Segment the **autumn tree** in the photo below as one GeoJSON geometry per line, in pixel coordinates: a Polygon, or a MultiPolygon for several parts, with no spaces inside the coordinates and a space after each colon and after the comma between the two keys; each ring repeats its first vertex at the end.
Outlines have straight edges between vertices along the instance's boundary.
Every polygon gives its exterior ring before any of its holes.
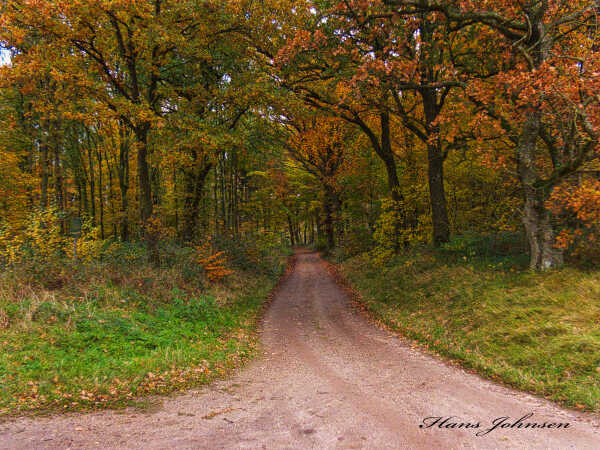
{"type": "Polygon", "coordinates": [[[352,129],[340,119],[334,119],[318,116],[311,119],[289,123],[294,128],[287,148],[291,157],[301,165],[303,169],[316,178],[323,192],[323,206],[325,233],[329,251],[335,247],[335,228],[341,208],[340,187],[338,178],[344,163],[346,153],[352,133],[352,129]]]}
{"type": "Polygon", "coordinates": [[[598,156],[598,73],[595,69],[598,65],[597,33],[594,26],[599,5],[597,1],[556,2],[538,1],[521,3],[499,2],[493,6],[486,2],[474,0],[457,4],[445,1],[426,2],[384,0],[388,4],[401,8],[442,13],[451,26],[466,29],[474,27],[481,31],[480,39],[486,48],[495,48],[496,52],[487,52],[487,58],[498,58],[498,73],[472,84],[470,91],[470,98],[510,136],[513,143],[519,178],[524,197],[523,222],[529,243],[531,255],[530,267],[534,269],[548,269],[563,263],[562,251],[556,247],[551,215],[546,203],[554,187],[581,167],[585,162],[598,156]]]}

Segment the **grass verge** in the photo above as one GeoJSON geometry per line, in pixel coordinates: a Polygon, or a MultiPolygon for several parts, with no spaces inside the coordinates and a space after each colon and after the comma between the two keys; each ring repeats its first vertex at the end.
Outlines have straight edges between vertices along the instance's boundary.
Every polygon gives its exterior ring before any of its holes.
{"type": "Polygon", "coordinates": [[[421,343],[434,352],[458,361],[481,374],[556,401],[566,406],[600,412],[600,271],[583,271],[571,267],[544,274],[532,273],[506,261],[496,265],[485,264],[475,258],[453,258],[441,252],[423,250],[399,257],[384,266],[373,266],[369,257],[364,255],[348,260],[339,267],[342,276],[352,284],[363,306],[378,320],[391,329],[421,343]]]}
{"type": "MultiPolygon", "coordinates": [[[[206,383],[224,375],[250,357],[256,348],[255,330],[261,310],[284,267],[282,257],[279,271],[263,272],[238,271],[224,282],[206,287],[205,282],[191,283],[173,281],[180,272],[178,268],[154,269],[150,267],[139,267],[126,273],[117,270],[113,274],[105,267],[84,279],[70,279],[57,290],[37,288],[3,277],[0,289],[0,416],[37,412],[115,408],[138,404],[143,405],[143,396],[170,393],[206,383]]],[[[77,267],[78,274],[88,269],[77,267]]]]}

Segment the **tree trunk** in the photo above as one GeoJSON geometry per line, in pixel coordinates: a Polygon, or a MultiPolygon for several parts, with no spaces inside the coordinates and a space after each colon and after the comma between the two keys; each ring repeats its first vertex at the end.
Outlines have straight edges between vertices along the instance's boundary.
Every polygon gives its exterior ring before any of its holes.
{"type": "Polygon", "coordinates": [[[55,142],[54,155],[55,195],[56,204],[60,215],[61,231],[62,235],[66,234],[66,227],[67,227],[65,218],[66,206],[64,186],[64,179],[60,154],[59,144],[55,142]]]}
{"type": "Polygon", "coordinates": [[[438,145],[428,145],[428,177],[433,229],[433,243],[435,247],[439,247],[450,240],[450,228],[444,182],[444,160],[438,145]]]}
{"type": "Polygon", "coordinates": [[[521,183],[524,193],[524,199],[523,222],[530,249],[530,269],[535,270],[548,270],[561,265],[564,260],[562,251],[554,246],[554,234],[551,222],[551,213],[544,207],[549,194],[545,189],[535,186],[540,179],[535,166],[536,147],[541,121],[539,112],[531,112],[528,117],[524,126],[518,145],[518,170],[521,183]]]}
{"type": "Polygon", "coordinates": [[[201,166],[197,168],[184,171],[185,181],[185,193],[183,219],[184,220],[183,227],[182,236],[185,242],[193,242],[196,232],[198,220],[200,205],[206,179],[212,168],[212,164],[203,159],[201,166]]]}
{"type": "Polygon", "coordinates": [[[435,247],[439,247],[450,240],[450,230],[444,182],[444,156],[441,147],[439,136],[434,138],[434,136],[439,135],[439,126],[435,125],[435,121],[439,115],[441,106],[438,103],[437,94],[434,90],[428,88],[421,90],[424,108],[426,134],[429,139],[427,143],[428,157],[428,179],[433,229],[433,243],[435,247]]]}
{"type": "Polygon", "coordinates": [[[149,126],[146,124],[142,124],[136,128],[135,132],[138,145],[137,152],[138,173],[140,196],[140,216],[143,226],[152,215],[153,211],[152,191],[151,187],[150,170],[147,159],[148,155],[148,138],[149,126]]]}
{"type": "Polygon", "coordinates": [[[41,179],[41,185],[40,189],[41,193],[40,202],[40,206],[43,208],[47,208],[48,204],[48,196],[49,174],[49,159],[48,144],[46,138],[42,138],[42,141],[40,145],[41,159],[40,157],[41,179]]]}
{"type": "Polygon", "coordinates": [[[290,237],[291,246],[294,247],[296,246],[295,238],[294,229],[291,216],[288,214],[287,213],[287,218],[289,231],[290,237]]]}
{"type": "Polygon", "coordinates": [[[109,179],[109,198],[113,229],[112,233],[114,238],[116,239],[118,234],[117,227],[117,223],[115,219],[116,215],[116,211],[114,189],[114,182],[113,173],[114,165],[111,166],[107,150],[104,155],[107,163],[107,171],[109,179]]]}
{"type": "Polygon", "coordinates": [[[543,271],[558,267],[564,263],[564,256],[562,251],[555,247],[555,235],[551,223],[551,214],[545,207],[545,201],[540,198],[531,189],[527,189],[525,196],[525,203],[523,215],[523,221],[530,249],[530,267],[532,270],[543,271]]]}
{"type": "Polygon", "coordinates": [[[97,149],[97,155],[96,153],[98,165],[98,185],[99,197],[100,219],[101,239],[104,240],[105,238],[104,215],[104,200],[103,193],[104,195],[103,176],[102,172],[103,170],[102,159],[102,155],[100,149],[97,149]]]}
{"type": "Polygon", "coordinates": [[[327,248],[328,252],[335,248],[335,232],[333,212],[334,204],[333,199],[331,193],[327,191],[325,195],[324,208],[324,215],[325,217],[324,221],[326,238],[327,242],[327,248]]]}
{"type": "Polygon", "coordinates": [[[138,145],[137,152],[138,171],[140,202],[140,215],[144,240],[148,250],[150,262],[156,266],[160,265],[160,257],[158,247],[157,237],[147,229],[147,221],[152,217],[153,211],[152,182],[151,178],[150,167],[147,160],[149,151],[148,138],[149,128],[149,124],[142,124],[136,128],[135,132],[138,145]]]}
{"type": "Polygon", "coordinates": [[[129,144],[126,140],[125,130],[122,126],[120,132],[119,161],[118,175],[121,198],[120,225],[120,230],[121,240],[126,243],[129,239],[128,203],[129,177],[129,144]]]}
{"type": "Polygon", "coordinates": [[[95,180],[94,167],[92,153],[91,145],[88,140],[88,154],[89,172],[90,194],[90,202],[92,222],[93,226],[96,226],[96,220],[95,197],[95,180]]]}
{"type": "Polygon", "coordinates": [[[390,189],[396,215],[396,219],[394,225],[394,253],[399,254],[402,240],[404,247],[408,247],[408,242],[406,238],[401,238],[401,234],[405,224],[404,211],[404,196],[402,195],[393,151],[391,143],[390,122],[390,117],[388,111],[380,114],[381,128],[381,149],[380,156],[385,165],[388,179],[388,185],[390,189]]]}

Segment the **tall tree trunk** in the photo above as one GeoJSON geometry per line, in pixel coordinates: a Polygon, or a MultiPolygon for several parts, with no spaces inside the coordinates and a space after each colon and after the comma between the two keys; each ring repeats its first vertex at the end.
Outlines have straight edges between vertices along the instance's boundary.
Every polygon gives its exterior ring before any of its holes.
{"type": "Polygon", "coordinates": [[[94,165],[93,161],[91,144],[88,140],[88,155],[89,175],[90,197],[91,217],[93,226],[96,226],[96,220],[95,197],[95,182],[94,165]]]}
{"type": "Polygon", "coordinates": [[[306,247],[307,243],[307,231],[308,225],[307,221],[304,221],[303,228],[303,243],[306,247]]]}
{"type": "Polygon", "coordinates": [[[61,231],[62,235],[66,234],[66,221],[65,217],[66,207],[63,173],[59,146],[57,142],[55,142],[54,153],[54,163],[55,201],[60,214],[61,231]]]}
{"type": "Polygon", "coordinates": [[[405,224],[404,197],[401,191],[394,155],[391,143],[390,120],[389,112],[384,112],[380,114],[381,136],[381,149],[380,156],[385,165],[388,179],[388,184],[393,202],[396,215],[396,219],[394,225],[394,252],[399,253],[401,246],[401,240],[405,248],[409,244],[406,238],[401,239],[401,235],[405,224]]]}
{"type": "MultiPolygon", "coordinates": [[[[551,214],[547,209],[545,205],[551,191],[539,185],[541,179],[536,166],[537,143],[540,136],[542,119],[541,113],[536,105],[531,105],[531,110],[527,112],[517,147],[518,171],[524,197],[523,222],[530,249],[530,268],[534,270],[549,270],[562,264],[564,259],[563,251],[554,246],[555,237],[551,221],[551,214]]],[[[531,31],[526,47],[533,50],[533,56],[530,61],[532,65],[530,70],[537,70],[550,56],[551,38],[542,19],[545,11],[549,6],[547,2],[541,2],[538,10],[532,12],[529,16],[531,31]]]]}
{"type": "Polygon", "coordinates": [[[213,193],[214,199],[214,233],[215,237],[219,235],[219,213],[218,190],[218,166],[219,165],[215,164],[214,171],[213,193]]]}
{"type": "Polygon", "coordinates": [[[551,215],[545,205],[549,195],[544,189],[535,185],[540,179],[535,166],[536,146],[540,128],[540,113],[534,112],[529,114],[523,129],[518,146],[518,170],[524,196],[523,222],[530,249],[530,268],[534,270],[547,270],[563,264],[563,252],[554,246],[555,238],[551,222],[551,215]]]}
{"type": "Polygon", "coordinates": [[[114,182],[113,173],[114,165],[110,164],[110,162],[107,151],[105,151],[105,157],[107,164],[107,169],[109,180],[109,198],[110,206],[112,221],[112,226],[113,230],[112,232],[113,238],[117,239],[118,233],[117,229],[116,212],[115,197],[114,186],[114,182]]]}
{"type": "Polygon", "coordinates": [[[85,198],[83,195],[81,178],[78,174],[75,178],[76,188],[77,186],[78,198],[78,217],[81,217],[82,213],[82,202],[85,198]]]}
{"type": "Polygon", "coordinates": [[[137,158],[139,185],[140,203],[140,216],[143,226],[152,215],[153,211],[152,190],[150,174],[150,168],[148,162],[149,147],[148,142],[149,124],[143,124],[136,127],[135,133],[138,145],[137,152],[137,158]]]}
{"type": "Polygon", "coordinates": [[[335,233],[334,229],[333,206],[333,202],[330,194],[328,192],[325,196],[324,209],[324,221],[326,238],[327,244],[327,248],[328,252],[335,248],[335,233]]]}
{"type": "Polygon", "coordinates": [[[296,246],[295,236],[293,223],[290,214],[287,214],[287,218],[289,231],[290,237],[291,246],[294,247],[296,246]]]}
{"type": "Polygon", "coordinates": [[[182,236],[185,242],[193,242],[197,229],[200,205],[206,179],[212,168],[212,165],[204,157],[198,166],[184,171],[185,181],[185,197],[184,199],[183,226],[182,236]]]}
{"type": "Polygon", "coordinates": [[[173,169],[172,177],[173,181],[172,182],[173,188],[174,210],[175,215],[174,220],[175,231],[179,236],[179,200],[177,190],[177,176],[178,172],[177,167],[173,169]]]}
{"type": "Polygon", "coordinates": [[[222,230],[222,234],[227,235],[228,225],[227,204],[226,206],[227,199],[227,195],[225,182],[226,172],[224,158],[222,155],[220,166],[221,170],[220,183],[221,205],[222,223],[223,225],[222,230]]]}
{"type": "Polygon", "coordinates": [[[40,154],[41,183],[40,190],[41,194],[40,201],[40,205],[43,209],[48,207],[48,196],[49,174],[49,157],[47,137],[43,137],[40,146],[40,154]]]}
{"type": "Polygon", "coordinates": [[[450,240],[450,227],[444,183],[444,159],[442,154],[438,145],[428,145],[428,177],[433,229],[433,243],[435,247],[439,247],[450,240]]]}
{"type": "Polygon", "coordinates": [[[142,229],[149,255],[150,262],[154,265],[159,266],[160,260],[157,238],[154,233],[149,231],[147,225],[148,220],[152,217],[153,211],[152,183],[150,171],[150,167],[148,163],[149,146],[148,142],[149,124],[142,124],[136,128],[135,132],[138,145],[138,156],[137,160],[138,164],[139,191],[140,197],[140,216],[142,224],[142,229]]]}
{"type": "Polygon", "coordinates": [[[440,111],[440,106],[438,105],[437,94],[435,90],[427,88],[421,91],[424,106],[425,118],[425,127],[429,141],[427,142],[428,160],[428,180],[433,228],[433,243],[436,248],[450,241],[450,225],[448,215],[447,202],[444,183],[444,157],[439,136],[432,141],[433,137],[439,134],[439,127],[435,123],[440,111]]]}
{"type": "Polygon", "coordinates": [[[118,174],[121,197],[120,221],[120,234],[122,242],[127,242],[129,238],[128,201],[129,179],[129,143],[127,139],[125,127],[121,126],[120,131],[119,160],[118,174]]]}
{"type": "Polygon", "coordinates": [[[101,239],[105,239],[104,214],[104,200],[103,193],[104,195],[103,177],[102,170],[103,172],[102,158],[102,154],[99,148],[97,148],[96,153],[98,165],[98,185],[99,197],[100,219],[101,239]]]}

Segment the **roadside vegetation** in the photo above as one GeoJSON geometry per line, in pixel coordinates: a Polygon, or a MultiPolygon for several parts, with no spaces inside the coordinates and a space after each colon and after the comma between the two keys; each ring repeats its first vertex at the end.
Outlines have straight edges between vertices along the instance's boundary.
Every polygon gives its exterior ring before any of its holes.
{"type": "Polygon", "coordinates": [[[0,415],[47,410],[82,410],[143,404],[148,394],[163,394],[206,383],[240,365],[252,355],[256,344],[254,332],[261,309],[285,264],[285,251],[272,247],[266,251],[235,245],[236,258],[227,258],[227,253],[213,252],[207,257],[198,249],[169,244],[161,248],[162,265],[149,264],[143,245],[113,243],[113,255],[103,259],[73,261],[64,259],[20,265],[2,273],[0,277],[0,415]]]}
{"type": "Polygon", "coordinates": [[[370,254],[364,254],[345,261],[341,266],[342,276],[351,281],[363,305],[374,317],[391,329],[421,343],[434,352],[458,361],[465,367],[475,369],[478,373],[576,408],[600,411],[600,270],[569,266],[544,274],[527,270],[527,260],[502,252],[519,246],[512,242],[510,246],[493,247],[502,239],[479,238],[471,236],[455,239],[442,250],[417,249],[375,265],[370,254]]]}

